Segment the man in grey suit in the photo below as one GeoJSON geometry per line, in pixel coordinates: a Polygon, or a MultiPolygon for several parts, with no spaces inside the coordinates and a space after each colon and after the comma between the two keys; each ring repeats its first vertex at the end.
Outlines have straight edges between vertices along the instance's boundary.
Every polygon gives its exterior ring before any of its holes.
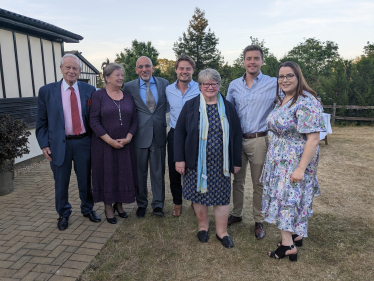
{"type": "Polygon", "coordinates": [[[163,210],[165,195],[165,183],[164,179],[165,169],[166,143],[166,129],[167,125],[166,120],[166,99],[165,90],[168,85],[168,81],[162,78],[153,76],[154,68],[152,61],[147,57],[143,56],[137,59],[135,70],[139,77],[138,79],[125,83],[124,87],[124,91],[131,93],[134,99],[139,121],[139,126],[136,134],[133,139],[136,153],[139,188],[136,195],[138,207],[136,214],[139,218],[144,217],[148,204],[147,196],[148,192],[147,186],[148,162],[150,169],[151,185],[153,196],[152,204],[153,214],[160,216],[164,216],[163,210]]]}

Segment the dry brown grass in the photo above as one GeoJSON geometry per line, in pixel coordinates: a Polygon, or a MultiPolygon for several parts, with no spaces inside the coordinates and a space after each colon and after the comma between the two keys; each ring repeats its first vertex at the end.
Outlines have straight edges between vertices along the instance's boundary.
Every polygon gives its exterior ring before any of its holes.
{"type": "Polygon", "coordinates": [[[281,260],[270,259],[266,255],[267,251],[274,250],[279,239],[279,231],[275,225],[265,224],[267,235],[261,242],[254,239],[251,211],[252,188],[249,179],[247,183],[246,204],[243,222],[229,228],[229,233],[236,246],[232,249],[224,249],[215,237],[214,217],[210,211],[210,241],[206,244],[200,243],[196,238],[197,222],[188,202],[184,202],[182,217],[178,218],[171,217],[172,203],[171,194],[167,193],[165,208],[166,218],[158,218],[148,213],[144,219],[137,219],[133,211],[125,224],[118,229],[103,249],[81,276],[80,280],[293,280],[372,280],[374,275],[373,265],[374,261],[374,186],[374,127],[333,127],[333,134],[329,136],[329,145],[320,142],[321,155],[318,173],[322,194],[314,200],[314,214],[309,223],[309,237],[304,239],[304,247],[298,248],[299,260],[294,264],[285,259],[281,260]]]}

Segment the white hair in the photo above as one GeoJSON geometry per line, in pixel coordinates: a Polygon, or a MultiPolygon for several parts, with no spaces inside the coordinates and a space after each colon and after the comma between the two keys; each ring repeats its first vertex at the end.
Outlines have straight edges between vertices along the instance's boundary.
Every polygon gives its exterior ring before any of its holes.
{"type": "Polygon", "coordinates": [[[64,59],[67,57],[71,57],[76,59],[78,62],[80,69],[82,69],[82,63],[77,56],[76,56],[72,54],[68,53],[66,54],[62,57],[60,62],[60,66],[63,66],[64,59]]]}

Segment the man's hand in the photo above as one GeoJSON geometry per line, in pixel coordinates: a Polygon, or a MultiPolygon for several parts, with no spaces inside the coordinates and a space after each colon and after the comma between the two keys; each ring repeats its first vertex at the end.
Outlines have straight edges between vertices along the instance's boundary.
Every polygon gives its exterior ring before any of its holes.
{"type": "Polygon", "coordinates": [[[235,174],[240,171],[241,167],[238,167],[234,166],[234,174],[235,174]]]}
{"type": "Polygon", "coordinates": [[[184,175],[185,171],[185,162],[183,161],[179,162],[175,162],[175,167],[176,171],[182,175],[184,175]]]}
{"type": "Polygon", "coordinates": [[[50,158],[51,152],[49,147],[46,147],[42,148],[43,155],[50,161],[52,161],[52,160],[51,156],[50,158]]]}

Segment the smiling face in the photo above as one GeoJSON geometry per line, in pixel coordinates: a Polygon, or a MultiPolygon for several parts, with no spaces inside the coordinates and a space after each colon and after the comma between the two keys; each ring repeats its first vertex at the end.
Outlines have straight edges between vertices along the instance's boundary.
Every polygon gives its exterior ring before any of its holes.
{"type": "Polygon", "coordinates": [[[250,74],[252,76],[256,76],[260,73],[261,67],[262,66],[264,62],[261,55],[261,52],[257,50],[253,50],[251,51],[247,51],[245,55],[243,64],[246,70],[246,73],[250,74]]]}
{"type": "Polygon", "coordinates": [[[217,97],[219,90],[219,86],[220,86],[216,81],[209,79],[208,80],[204,82],[199,86],[200,90],[204,97],[207,102],[213,100],[217,97]]]}
{"type": "Polygon", "coordinates": [[[63,61],[63,65],[61,67],[60,65],[61,72],[66,83],[70,85],[71,86],[76,82],[79,76],[81,71],[80,68],[79,63],[77,59],[73,57],[65,57],[63,61]]]}
{"type": "Polygon", "coordinates": [[[194,72],[194,70],[191,64],[187,61],[181,61],[178,63],[178,67],[175,70],[175,71],[177,75],[177,79],[182,82],[187,83],[188,83],[192,80],[192,76],[194,72]]]}
{"type": "Polygon", "coordinates": [[[106,83],[119,88],[122,87],[124,79],[123,69],[115,69],[111,74],[111,75],[105,77],[106,83]]]}
{"type": "Polygon", "coordinates": [[[287,66],[286,66],[279,68],[278,79],[278,84],[279,86],[283,91],[286,95],[294,95],[298,86],[298,80],[292,68],[287,66]]]}
{"type": "Polygon", "coordinates": [[[137,74],[138,74],[143,81],[148,82],[151,78],[155,68],[154,67],[152,64],[151,60],[147,57],[143,56],[144,57],[141,57],[137,60],[135,69],[137,74]]]}

